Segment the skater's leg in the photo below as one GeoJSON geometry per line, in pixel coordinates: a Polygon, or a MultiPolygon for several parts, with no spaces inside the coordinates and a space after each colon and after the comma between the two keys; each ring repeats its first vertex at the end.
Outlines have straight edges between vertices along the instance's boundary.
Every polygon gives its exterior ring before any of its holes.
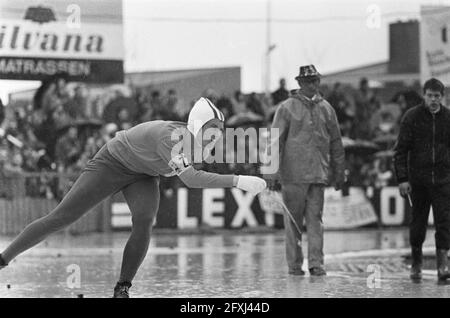
{"type": "Polygon", "coordinates": [[[132,232],[125,247],[123,255],[121,272],[119,282],[124,282],[131,283],[138,269],[146,256],[150,240],[152,225],[157,213],[159,206],[159,177],[150,177],[129,185],[125,188],[122,191],[132,214],[132,232]]]}
{"type": "Polygon", "coordinates": [[[21,253],[34,246],[43,240],[49,235],[71,224],[109,195],[120,189],[124,185],[117,181],[117,174],[112,170],[104,169],[100,171],[86,171],[82,173],[68,193],[56,208],[49,214],[29,224],[1,254],[5,262],[9,262],[21,253]]]}

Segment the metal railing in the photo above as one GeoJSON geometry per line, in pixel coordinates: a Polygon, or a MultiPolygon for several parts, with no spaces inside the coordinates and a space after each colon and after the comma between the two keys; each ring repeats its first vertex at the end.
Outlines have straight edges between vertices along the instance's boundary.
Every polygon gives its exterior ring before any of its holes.
{"type": "MultiPolygon", "coordinates": [[[[37,173],[26,173],[2,174],[0,177],[0,235],[13,235],[17,234],[31,222],[49,213],[57,206],[59,202],[72,186],[78,175],[70,174],[62,174],[53,172],[37,173]]],[[[77,234],[100,231],[109,231],[111,222],[109,200],[91,210],[64,231],[71,233],[77,234]]]]}

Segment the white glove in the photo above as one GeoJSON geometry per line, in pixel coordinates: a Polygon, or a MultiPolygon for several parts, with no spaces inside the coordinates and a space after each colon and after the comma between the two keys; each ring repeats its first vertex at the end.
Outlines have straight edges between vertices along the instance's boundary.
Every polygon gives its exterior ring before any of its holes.
{"type": "Polygon", "coordinates": [[[254,195],[256,195],[264,190],[267,186],[266,181],[261,178],[253,176],[247,176],[239,175],[236,187],[245,191],[247,191],[254,195]]]}

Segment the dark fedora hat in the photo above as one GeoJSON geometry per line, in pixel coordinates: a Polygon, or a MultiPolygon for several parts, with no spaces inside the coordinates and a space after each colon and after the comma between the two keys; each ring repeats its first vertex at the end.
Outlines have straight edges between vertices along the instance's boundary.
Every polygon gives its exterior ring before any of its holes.
{"type": "Polygon", "coordinates": [[[310,77],[320,77],[321,75],[316,69],[314,65],[311,64],[311,65],[300,66],[299,71],[299,75],[296,77],[294,78],[297,80],[301,78],[310,77]]]}

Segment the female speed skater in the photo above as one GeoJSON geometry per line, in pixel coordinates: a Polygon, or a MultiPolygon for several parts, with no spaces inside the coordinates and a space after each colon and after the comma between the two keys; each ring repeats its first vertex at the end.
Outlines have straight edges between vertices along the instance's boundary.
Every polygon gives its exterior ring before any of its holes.
{"type": "Polygon", "coordinates": [[[264,179],[252,176],[222,175],[194,169],[192,156],[189,151],[193,148],[204,150],[214,144],[223,132],[224,126],[224,116],[207,98],[200,98],[190,112],[187,123],[168,121],[151,121],[140,124],[127,130],[118,132],[115,137],[102,147],[94,157],[89,161],[73,186],[56,208],[47,215],[29,224],[0,255],[0,270],[18,255],[36,245],[50,235],[70,225],[107,197],[121,190],[132,213],[132,231],[124,249],[120,277],[114,289],[113,298],[128,298],[132,281],[147,253],[153,222],[159,208],[159,175],[170,176],[177,175],[188,188],[227,188],[236,187],[255,195],[267,188],[264,179]],[[177,131],[184,131],[186,138],[172,138],[177,131]],[[206,137],[208,131],[213,133],[206,137]]]}

